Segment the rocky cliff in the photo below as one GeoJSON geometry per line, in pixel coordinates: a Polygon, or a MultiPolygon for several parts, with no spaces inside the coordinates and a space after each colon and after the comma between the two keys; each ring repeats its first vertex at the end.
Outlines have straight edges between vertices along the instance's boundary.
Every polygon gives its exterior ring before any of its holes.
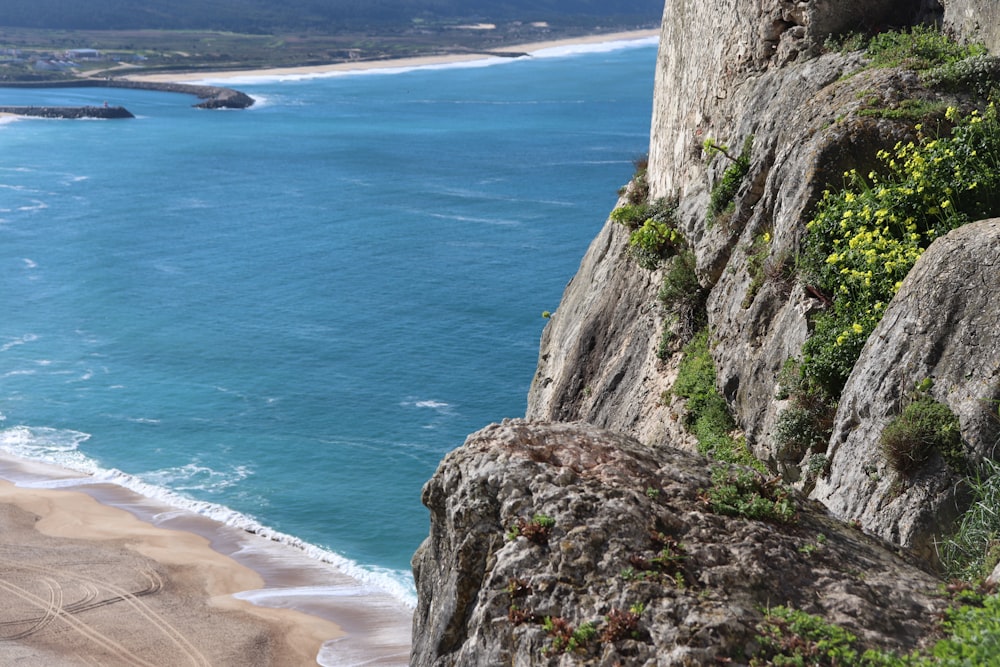
{"type": "MultiPolygon", "coordinates": [[[[940,15],[956,33],[975,25],[969,39],[1000,34],[1000,24],[987,22],[993,3],[848,3],[797,3],[744,0],[735,9],[693,1],[669,3],[663,21],[647,177],[652,197],[677,197],[679,204],[678,226],[696,255],[699,283],[708,291],[707,314],[718,385],[753,453],[785,478],[806,487],[812,484],[808,468],[826,449],[790,450],[774,444],[776,421],[788,403],[778,399],[781,370],[788,360],[801,358],[812,315],[826,307],[826,300],[798,282],[776,274],[762,283],[754,275],[755,243],[767,234],[766,259],[780,275],[800,253],[806,221],[824,190],[842,183],[845,169],[857,168],[865,174],[875,164],[878,151],[914,137],[917,120],[872,111],[905,107],[911,99],[937,105],[964,104],[964,95],[929,89],[916,74],[904,68],[865,69],[858,53],[820,48],[832,32],[865,25],[904,24],[940,15]],[[752,137],[748,172],[729,216],[713,225],[705,221],[712,190],[723,177],[726,160],[707,161],[702,146],[709,137],[736,147],[752,137]]],[[[658,353],[659,333],[668,322],[656,299],[665,271],[644,271],[628,254],[627,231],[610,219],[585,257],[543,335],[538,369],[529,394],[528,418],[548,420],[582,420],[629,434],[643,441],[684,442],[676,401],[668,400],[679,354],[665,361],[658,353]]],[[[909,546],[914,538],[901,537],[896,527],[879,520],[870,527],[882,536],[909,546]]],[[[854,508],[869,501],[858,497],[835,504],[843,519],[855,519],[854,508]]],[[[993,445],[986,430],[966,428],[963,434],[976,440],[979,453],[993,445]]],[[[900,408],[899,396],[880,408],[886,416],[900,408]]],[[[992,399],[995,386],[978,396],[984,406],[992,399]]],[[[988,262],[989,257],[967,257],[967,261],[988,262]]],[[[880,372],[894,372],[885,363],[880,372]]]]}
{"type": "MultiPolygon", "coordinates": [[[[940,234],[887,299],[868,308],[882,316],[843,379],[823,385],[819,424],[790,425],[789,371],[809,361],[803,347],[838,299],[806,270],[807,224],[832,191],[852,179],[874,193],[892,152],[933,143],[924,123],[945,137],[960,115],[985,106],[985,89],[968,76],[947,87],[909,59],[871,68],[867,51],[850,45],[851,33],[871,35],[925,23],[939,25],[959,43],[980,43],[996,51],[1000,35],[995,3],[985,0],[902,1],[672,0],[665,7],[657,69],[648,167],[623,192],[619,209],[657,201],[647,220],[628,224],[614,214],[589,249],[544,332],[525,421],[488,427],[445,460],[423,493],[431,514],[431,535],[413,559],[419,594],[411,664],[706,664],[765,655],[774,633],[761,624],[773,604],[807,611],[851,630],[860,646],[910,649],[927,640],[942,601],[929,593],[940,583],[936,546],[969,502],[967,481],[1000,443],[1000,356],[996,294],[1000,221],[982,220],[940,234]],[[757,461],[735,496],[792,502],[796,520],[744,512],[720,517],[712,489],[730,472],[691,450],[713,451],[692,434],[691,407],[677,389],[691,332],[661,293],[683,261],[694,269],[688,295],[709,335],[707,352],[716,394],[731,417],[728,437],[757,461]],[[947,413],[950,448],[920,442],[892,453],[883,436],[913,402],[947,413]],[[636,262],[635,229],[654,221],[669,240],[662,261],[636,262]],[[729,201],[717,204],[721,188],[730,187],[729,201]]],[[[1000,81],[998,61],[981,55],[961,64],[995,84],[1000,81]]],[[[922,204],[942,220],[955,199],[950,191],[922,204]]],[[[972,208],[982,213],[1000,214],[1000,199],[993,190],[972,208]]],[[[889,208],[864,213],[882,220],[889,208]]]]}
{"type": "Polygon", "coordinates": [[[819,504],[796,499],[794,523],[754,520],[717,513],[705,496],[718,480],[702,457],[667,446],[648,446],[628,437],[584,424],[551,424],[511,421],[474,433],[461,448],[449,455],[424,490],[423,500],[431,512],[431,535],[413,558],[418,594],[411,665],[518,665],[561,664],[710,665],[755,654],[759,647],[757,626],[768,606],[787,605],[836,620],[861,637],[865,646],[911,649],[928,634],[944,605],[935,578],[900,559],[860,531],[832,520],[819,504]],[[542,536],[530,529],[543,517],[552,522],[542,536]]]}

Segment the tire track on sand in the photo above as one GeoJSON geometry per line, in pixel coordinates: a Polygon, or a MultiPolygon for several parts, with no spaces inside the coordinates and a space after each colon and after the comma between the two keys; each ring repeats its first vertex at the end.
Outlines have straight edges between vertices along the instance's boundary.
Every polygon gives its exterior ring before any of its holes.
{"type": "Polygon", "coordinates": [[[158,667],[153,663],[149,663],[133,653],[117,642],[99,632],[53,603],[52,597],[47,600],[16,584],[0,580],[0,589],[5,591],[32,605],[48,610],[52,610],[56,618],[64,622],[78,633],[109,651],[122,660],[127,660],[136,665],[143,667],[158,667]]]}
{"type": "MultiPolygon", "coordinates": [[[[73,582],[85,582],[96,585],[114,594],[113,598],[98,601],[89,604],[84,608],[92,608],[113,603],[121,602],[132,608],[154,628],[161,632],[184,654],[191,664],[200,667],[210,667],[210,661],[177,629],[150,607],[139,599],[140,596],[149,595],[162,589],[163,583],[158,573],[148,570],[143,572],[147,579],[147,587],[135,594],[108,582],[64,569],[0,560],[0,564],[12,568],[18,568],[39,573],[44,575],[60,577],[73,582]]],[[[64,611],[63,616],[68,617],[70,613],[64,611]]],[[[143,661],[143,665],[150,664],[143,661]]]]}

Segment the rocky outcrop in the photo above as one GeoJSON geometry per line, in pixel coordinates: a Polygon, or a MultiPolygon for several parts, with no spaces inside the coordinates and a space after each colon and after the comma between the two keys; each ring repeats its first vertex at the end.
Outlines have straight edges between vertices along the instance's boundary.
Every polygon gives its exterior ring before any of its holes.
{"type": "Polygon", "coordinates": [[[935,241],[915,265],[864,348],[843,392],[828,453],[829,474],[821,478],[812,494],[841,518],[858,520],[867,529],[934,562],[933,539],[947,529],[961,504],[956,501],[963,475],[950,469],[938,454],[911,477],[891,469],[877,444],[883,429],[901,410],[916,386],[931,379],[930,394],[958,415],[971,462],[995,456],[1000,440],[1000,338],[1000,313],[995,296],[1000,292],[1000,219],[968,224],[935,241]]]}
{"type": "Polygon", "coordinates": [[[639,269],[627,252],[628,232],[620,225],[608,222],[592,243],[577,273],[567,287],[559,308],[544,331],[536,376],[529,393],[527,418],[560,421],[584,420],[596,425],[620,430],[646,442],[683,441],[686,437],[680,426],[663,408],[660,397],[669,390],[673,378],[657,369],[656,342],[663,327],[663,316],[656,302],[658,279],[656,274],[639,269]]]}
{"type": "Polygon", "coordinates": [[[762,610],[782,604],[818,614],[851,630],[867,645],[909,650],[925,636],[945,602],[935,593],[938,580],[892,554],[881,543],[831,519],[820,505],[799,499],[798,519],[786,525],[711,513],[703,496],[712,483],[708,460],[668,446],[648,447],[628,437],[584,424],[545,424],[515,420],[484,428],[447,456],[422,493],[431,517],[430,535],[413,560],[418,593],[411,664],[423,666],[580,664],[715,665],[731,657],[739,664],[754,654],[762,610]],[[597,633],[564,656],[543,618],[560,619],[574,629],[591,622],[597,633]],[[542,514],[555,522],[544,539],[512,534],[512,525],[542,514]],[[635,632],[612,638],[608,617],[632,609],[638,617],[635,632]]]}

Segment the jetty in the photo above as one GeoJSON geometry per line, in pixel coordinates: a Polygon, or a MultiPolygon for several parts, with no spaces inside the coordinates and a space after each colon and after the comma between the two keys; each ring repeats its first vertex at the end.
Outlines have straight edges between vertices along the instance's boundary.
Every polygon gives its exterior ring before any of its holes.
{"type": "Polygon", "coordinates": [[[253,98],[240,91],[225,87],[178,83],[150,82],[116,78],[80,78],[69,80],[43,81],[1,81],[0,86],[15,88],[114,88],[148,90],[193,95],[202,101],[192,106],[205,109],[246,109],[254,104],[253,98]]]}
{"type": "Polygon", "coordinates": [[[61,119],[83,119],[87,118],[102,119],[123,119],[134,118],[133,114],[122,106],[85,106],[81,107],[43,106],[0,106],[0,114],[10,114],[19,116],[61,119]]]}

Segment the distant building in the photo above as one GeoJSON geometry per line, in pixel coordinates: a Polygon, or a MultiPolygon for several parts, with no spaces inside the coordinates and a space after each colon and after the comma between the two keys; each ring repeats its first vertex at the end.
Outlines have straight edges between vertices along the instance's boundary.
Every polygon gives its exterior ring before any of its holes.
{"type": "Polygon", "coordinates": [[[71,49],[66,52],[66,57],[71,59],[80,60],[95,60],[103,58],[101,52],[95,49],[83,48],[85,49],[71,49]]]}

